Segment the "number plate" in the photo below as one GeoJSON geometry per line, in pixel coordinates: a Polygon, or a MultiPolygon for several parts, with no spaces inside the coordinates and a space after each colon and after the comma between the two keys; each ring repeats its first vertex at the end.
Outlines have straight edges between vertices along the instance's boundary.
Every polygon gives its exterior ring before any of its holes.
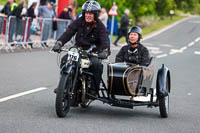
{"type": "Polygon", "coordinates": [[[68,54],[68,60],[77,61],[78,61],[79,55],[80,54],[75,52],[69,51],[68,54]]]}

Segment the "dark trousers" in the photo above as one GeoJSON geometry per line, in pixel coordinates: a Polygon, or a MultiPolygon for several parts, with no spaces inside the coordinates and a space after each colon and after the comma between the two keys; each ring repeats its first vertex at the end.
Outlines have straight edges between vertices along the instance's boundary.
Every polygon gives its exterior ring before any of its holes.
{"type": "Polygon", "coordinates": [[[96,57],[91,57],[90,60],[92,65],[90,67],[91,71],[93,74],[96,81],[97,89],[99,89],[101,80],[101,78],[103,71],[103,63],[102,65],[101,60],[96,57]]]}
{"type": "Polygon", "coordinates": [[[117,43],[120,39],[120,38],[124,36],[126,39],[127,44],[128,43],[128,39],[127,35],[128,33],[128,29],[120,29],[119,32],[119,34],[117,38],[114,43],[116,46],[117,44],[117,43]]]}

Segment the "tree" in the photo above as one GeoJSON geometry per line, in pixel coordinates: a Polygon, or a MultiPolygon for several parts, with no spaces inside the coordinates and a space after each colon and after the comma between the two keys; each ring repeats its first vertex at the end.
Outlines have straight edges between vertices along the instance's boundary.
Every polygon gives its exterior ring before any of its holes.
{"type": "Polygon", "coordinates": [[[174,0],[158,0],[156,3],[156,10],[159,16],[168,16],[169,15],[169,11],[172,9],[174,9],[176,4],[175,4],[174,0]]]}
{"type": "Polygon", "coordinates": [[[155,9],[156,5],[155,7],[155,2],[158,0],[127,0],[127,5],[130,6],[132,12],[134,17],[135,17],[136,21],[137,22],[141,16],[155,15],[156,14],[155,9]]]}

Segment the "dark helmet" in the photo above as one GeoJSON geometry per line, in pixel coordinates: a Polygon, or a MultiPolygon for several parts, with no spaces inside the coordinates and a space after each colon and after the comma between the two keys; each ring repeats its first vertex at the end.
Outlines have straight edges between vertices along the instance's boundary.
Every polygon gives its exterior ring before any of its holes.
{"type": "MultiPolygon", "coordinates": [[[[131,32],[133,32],[137,33],[139,36],[139,38],[136,43],[140,43],[140,39],[142,39],[142,29],[138,26],[134,26],[129,30],[128,35],[128,39],[131,32]]],[[[129,43],[130,43],[130,42],[129,41],[129,43]]]]}
{"type": "Polygon", "coordinates": [[[99,14],[101,10],[101,8],[100,4],[96,1],[92,0],[89,0],[85,2],[82,7],[82,12],[83,16],[85,16],[85,12],[89,12],[94,13],[95,17],[95,19],[97,19],[99,14]]]}

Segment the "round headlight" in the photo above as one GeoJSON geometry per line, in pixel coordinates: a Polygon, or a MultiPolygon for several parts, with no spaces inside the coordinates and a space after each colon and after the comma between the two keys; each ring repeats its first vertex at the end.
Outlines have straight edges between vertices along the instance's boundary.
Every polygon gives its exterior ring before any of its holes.
{"type": "Polygon", "coordinates": [[[78,49],[75,47],[73,47],[68,50],[72,52],[78,53],[78,49]]]}

